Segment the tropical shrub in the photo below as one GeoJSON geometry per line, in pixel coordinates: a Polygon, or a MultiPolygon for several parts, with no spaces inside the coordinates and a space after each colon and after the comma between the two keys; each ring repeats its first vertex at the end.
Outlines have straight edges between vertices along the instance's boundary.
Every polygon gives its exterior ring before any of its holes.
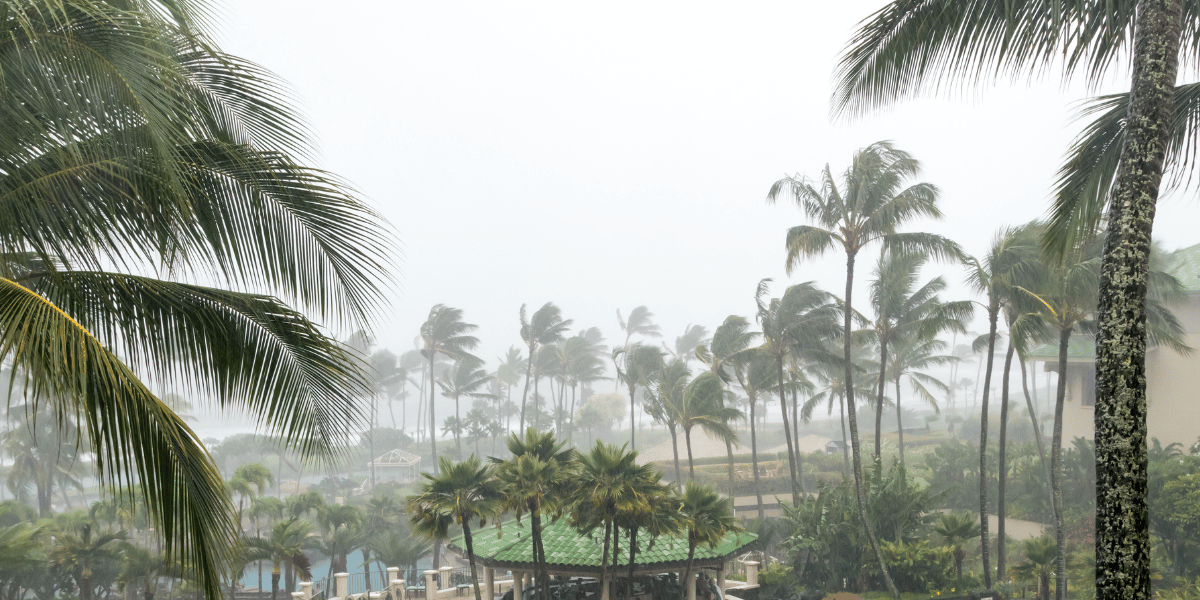
{"type": "MultiPolygon", "coordinates": [[[[900,541],[892,542],[881,540],[880,547],[894,583],[901,592],[916,592],[925,593],[945,587],[952,578],[953,549],[947,546],[933,546],[926,540],[911,542],[900,541]]],[[[867,563],[867,578],[872,587],[882,587],[882,579],[877,565],[873,561],[867,563]]]]}

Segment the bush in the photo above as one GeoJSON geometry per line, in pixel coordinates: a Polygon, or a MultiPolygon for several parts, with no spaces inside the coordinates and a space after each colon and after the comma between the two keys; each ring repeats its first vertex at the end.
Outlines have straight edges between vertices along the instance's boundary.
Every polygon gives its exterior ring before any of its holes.
{"type": "MultiPolygon", "coordinates": [[[[892,579],[899,591],[925,593],[946,587],[952,576],[953,549],[947,546],[931,546],[927,540],[907,543],[903,541],[891,542],[880,540],[880,548],[892,579]]],[[[869,561],[866,565],[867,574],[876,588],[883,587],[882,578],[877,565],[869,561]]]]}
{"type": "Polygon", "coordinates": [[[791,598],[795,593],[796,586],[792,568],[782,563],[775,563],[762,570],[759,575],[760,592],[759,596],[761,600],[778,600],[791,598]]]}

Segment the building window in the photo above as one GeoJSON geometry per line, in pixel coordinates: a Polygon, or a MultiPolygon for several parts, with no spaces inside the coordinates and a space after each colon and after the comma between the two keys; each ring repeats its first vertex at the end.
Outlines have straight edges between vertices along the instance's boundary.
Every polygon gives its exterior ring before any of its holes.
{"type": "Polygon", "coordinates": [[[1083,368],[1081,374],[1082,379],[1081,394],[1081,406],[1090,407],[1094,407],[1096,399],[1096,371],[1094,366],[1083,368]]]}

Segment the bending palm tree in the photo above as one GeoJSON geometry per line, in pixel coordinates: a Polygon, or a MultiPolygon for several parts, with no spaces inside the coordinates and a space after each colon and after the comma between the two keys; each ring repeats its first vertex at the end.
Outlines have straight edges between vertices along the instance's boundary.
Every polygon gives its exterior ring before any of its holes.
{"type": "Polygon", "coordinates": [[[482,463],[473,453],[467,460],[455,464],[445,457],[440,458],[438,475],[422,474],[428,481],[421,486],[420,494],[409,498],[410,511],[430,513],[437,517],[448,517],[461,526],[473,581],[476,600],[482,600],[477,573],[470,522],[478,520],[480,526],[500,510],[500,484],[493,476],[492,467],[482,463]]]}
{"type": "Polygon", "coordinates": [[[919,163],[909,155],[885,142],[879,142],[859,151],[843,176],[843,189],[839,189],[837,181],[828,166],[823,170],[819,189],[809,180],[793,177],[778,181],[771,187],[767,199],[773,204],[782,194],[792,197],[803,211],[821,226],[795,226],[788,231],[786,268],[789,273],[805,258],[822,254],[828,250],[840,247],[846,255],[846,274],[843,329],[844,377],[856,495],[861,519],[889,591],[898,599],[899,593],[887,570],[879,545],[867,515],[863,489],[851,356],[851,333],[853,277],[855,261],[859,250],[872,243],[881,242],[893,252],[922,252],[938,256],[961,256],[956,244],[940,236],[926,233],[897,233],[896,228],[911,219],[923,216],[937,218],[942,215],[937,207],[937,189],[929,183],[919,183],[903,189],[905,180],[919,174],[919,163]]]}
{"type": "MultiPolygon", "coordinates": [[[[697,346],[695,352],[698,359],[709,367],[709,371],[718,377],[727,388],[732,378],[731,361],[735,361],[746,352],[751,352],[750,348],[758,334],[754,332],[749,332],[749,321],[743,317],[731,315],[715,330],[710,346],[697,346]]],[[[734,466],[731,441],[726,441],[728,469],[729,493],[732,498],[734,494],[734,466]]]]}
{"type": "Polygon", "coordinates": [[[428,421],[432,456],[432,460],[437,461],[435,402],[435,373],[436,355],[441,354],[460,360],[465,357],[474,357],[468,352],[477,346],[479,342],[478,338],[468,334],[477,329],[477,325],[465,323],[462,319],[462,310],[439,304],[432,308],[426,320],[421,327],[420,334],[423,346],[422,353],[429,365],[429,390],[428,421]]]}
{"type": "Polygon", "coordinates": [[[729,503],[723,499],[711,488],[689,481],[681,500],[680,512],[682,522],[686,525],[688,545],[688,557],[682,580],[683,586],[681,600],[688,598],[688,588],[695,585],[692,579],[692,565],[696,548],[702,544],[713,547],[720,543],[729,533],[741,530],[729,503]]]}
{"type": "Polygon", "coordinates": [[[283,101],[288,95],[270,72],[212,46],[207,3],[184,1],[123,3],[36,0],[3,13],[0,73],[10,83],[0,101],[0,189],[4,190],[0,286],[0,356],[34,390],[37,401],[79,414],[106,487],[138,490],[170,558],[190,565],[206,594],[220,594],[220,576],[232,562],[236,527],[219,475],[192,429],[144,384],[145,377],[190,386],[220,406],[246,409],[270,432],[308,454],[329,455],[349,431],[359,430],[361,415],[352,402],[368,388],[366,378],[339,342],[322,333],[305,313],[334,327],[361,327],[378,307],[381,287],[387,287],[391,241],[376,214],[338,177],[300,164],[312,154],[307,131],[283,101]],[[195,277],[227,282],[230,291],[181,282],[195,277]],[[169,273],[165,279],[132,273],[169,273]]]}
{"type": "Polygon", "coordinates": [[[724,386],[717,376],[708,371],[699,375],[683,390],[675,417],[684,433],[688,455],[689,471],[689,480],[694,480],[694,469],[691,440],[692,429],[698,426],[708,434],[728,443],[735,442],[738,438],[730,425],[735,419],[744,418],[743,413],[738,409],[724,406],[724,386]]]}
{"type": "Polygon", "coordinates": [[[636,434],[635,405],[636,393],[638,386],[645,388],[656,378],[663,367],[664,352],[656,347],[635,343],[631,346],[614,349],[612,357],[614,362],[617,366],[617,380],[626,384],[629,390],[630,400],[631,435],[630,446],[631,450],[636,449],[635,442],[636,434]]]}
{"type": "MultiPolygon", "coordinates": [[[[474,398],[491,398],[491,394],[478,391],[493,379],[482,366],[482,361],[476,357],[468,355],[459,358],[452,367],[443,373],[437,384],[442,390],[444,396],[453,399],[455,404],[455,418],[458,423],[464,423],[460,414],[460,398],[465,395],[474,398]]],[[[461,438],[460,431],[455,430],[456,458],[462,458],[461,438]]]]}
{"type": "MultiPolygon", "coordinates": [[[[563,320],[560,308],[548,301],[528,319],[526,315],[526,305],[522,305],[520,310],[521,338],[527,345],[529,352],[526,367],[527,372],[520,410],[519,431],[524,431],[526,422],[526,406],[530,382],[535,360],[537,360],[539,347],[561,341],[573,322],[571,319],[563,320]]],[[[535,394],[537,394],[535,378],[535,394]]]]}
{"type": "MultiPolygon", "coordinates": [[[[1126,48],[1133,30],[1132,73],[1127,111],[1121,111],[1123,139],[1094,161],[1076,160],[1064,167],[1049,240],[1061,256],[1073,246],[1078,232],[1090,235],[1108,199],[1107,230],[1101,267],[1097,356],[1096,442],[1098,489],[1106,490],[1097,500],[1097,599],[1144,600],[1150,598],[1150,547],[1147,504],[1146,401],[1147,296],[1152,225],[1166,158],[1188,157],[1196,131],[1194,118],[1175,118],[1180,49],[1188,60],[1196,59],[1196,13],[1189,4],[1186,24],[1182,0],[1139,0],[1135,2],[1036,2],[1000,3],[942,0],[921,2],[895,1],[864,22],[842,59],[835,101],[839,110],[861,110],[921,91],[925,83],[961,78],[992,84],[996,67],[1014,76],[1044,69],[1047,64],[1063,65],[1066,75],[1081,71],[1093,82],[1099,82],[1126,48]],[[1115,172],[1115,177],[1089,174],[1079,178],[1084,184],[1071,189],[1072,173],[1084,170],[1115,172]]],[[[1094,148],[1084,141],[1079,149],[1094,148]]]]}

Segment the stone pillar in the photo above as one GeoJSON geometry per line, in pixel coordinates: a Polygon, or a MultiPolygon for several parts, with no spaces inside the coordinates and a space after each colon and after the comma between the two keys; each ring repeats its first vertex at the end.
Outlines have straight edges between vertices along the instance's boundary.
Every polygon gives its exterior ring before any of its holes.
{"type": "Polygon", "coordinates": [[[446,589],[452,587],[451,576],[452,567],[446,566],[440,567],[439,585],[439,589],[446,589]]]}
{"type": "Polygon", "coordinates": [[[312,582],[300,582],[299,585],[300,590],[298,590],[304,594],[304,600],[310,600],[312,597],[312,582]]]}
{"type": "Polygon", "coordinates": [[[438,587],[435,578],[438,573],[436,570],[424,570],[425,580],[425,592],[427,600],[436,600],[438,587]]]}
{"type": "Polygon", "coordinates": [[[335,573],[335,596],[339,598],[344,598],[349,594],[348,589],[348,573],[335,573]]]}
{"type": "Polygon", "coordinates": [[[726,590],[725,564],[723,564],[718,570],[718,587],[721,591],[723,597],[726,590]]]}
{"type": "Polygon", "coordinates": [[[307,600],[304,596],[303,592],[297,591],[298,592],[293,592],[291,595],[293,600],[307,600]]]}
{"type": "Polygon", "coordinates": [[[393,599],[401,599],[405,597],[405,581],[398,578],[399,569],[397,568],[395,573],[391,573],[392,569],[389,569],[389,587],[393,599]]]}
{"type": "Polygon", "coordinates": [[[484,582],[486,591],[486,595],[482,596],[488,600],[492,600],[496,594],[495,589],[495,572],[493,568],[484,568],[484,582]]]}
{"type": "Polygon", "coordinates": [[[746,583],[750,586],[758,586],[758,568],[760,563],[753,561],[746,562],[746,583]]]}
{"type": "Polygon", "coordinates": [[[696,573],[691,573],[690,575],[683,583],[686,587],[686,596],[687,600],[696,600],[696,584],[697,580],[696,573]]]}
{"type": "Polygon", "coordinates": [[[399,579],[399,567],[389,567],[385,570],[387,574],[386,579],[389,583],[394,580],[399,579]]]}
{"type": "Polygon", "coordinates": [[[610,600],[610,589],[611,576],[601,580],[601,600],[610,600]]]}

